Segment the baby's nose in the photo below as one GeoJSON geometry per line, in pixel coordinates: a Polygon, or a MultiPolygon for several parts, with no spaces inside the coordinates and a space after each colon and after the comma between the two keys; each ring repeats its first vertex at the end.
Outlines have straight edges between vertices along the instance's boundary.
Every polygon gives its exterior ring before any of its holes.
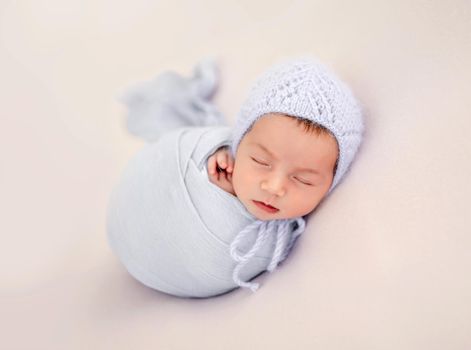
{"type": "Polygon", "coordinates": [[[262,181],[261,186],[262,190],[264,190],[272,194],[276,194],[278,196],[282,196],[285,194],[285,190],[284,181],[281,177],[274,177],[268,180],[262,181]]]}

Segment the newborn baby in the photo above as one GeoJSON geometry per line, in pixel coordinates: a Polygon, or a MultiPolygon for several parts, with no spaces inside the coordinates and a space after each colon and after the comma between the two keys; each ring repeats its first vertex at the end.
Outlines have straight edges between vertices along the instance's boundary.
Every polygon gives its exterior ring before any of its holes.
{"type": "Polygon", "coordinates": [[[227,126],[209,100],[216,80],[210,65],[200,65],[191,79],[185,79],[169,72],[128,94],[126,102],[131,110],[127,129],[151,142],[131,159],[112,195],[108,211],[107,227],[109,244],[131,274],[145,285],[172,295],[194,298],[220,295],[242,286],[256,292],[259,285],[250,281],[265,271],[273,272],[290,252],[297,238],[305,230],[305,219],[337,185],[347,171],[360,145],[364,126],[360,107],[350,90],[333,72],[314,58],[304,57],[275,64],[257,79],[240,109],[233,127],[227,126]]]}
{"type": "Polygon", "coordinates": [[[228,147],[223,147],[208,158],[208,175],[211,182],[239,198],[250,213],[261,220],[287,219],[303,216],[313,211],[329,190],[335,174],[339,151],[336,139],[330,131],[318,124],[307,120],[302,120],[285,114],[267,113],[255,122],[250,130],[241,141],[234,161],[228,147]]]}

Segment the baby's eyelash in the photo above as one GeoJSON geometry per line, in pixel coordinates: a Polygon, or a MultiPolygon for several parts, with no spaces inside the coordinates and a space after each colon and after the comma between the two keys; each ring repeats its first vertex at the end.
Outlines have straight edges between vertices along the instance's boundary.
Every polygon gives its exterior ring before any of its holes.
{"type": "MultiPolygon", "coordinates": [[[[268,164],[263,163],[252,157],[250,157],[252,160],[258,164],[265,166],[268,166],[268,164]]],[[[302,180],[298,178],[295,179],[297,180],[301,183],[308,186],[313,186],[313,185],[302,180]]]]}
{"type": "Polygon", "coordinates": [[[308,186],[314,186],[312,184],[305,182],[298,178],[296,178],[297,180],[304,184],[308,186]]]}
{"type": "Polygon", "coordinates": [[[259,161],[252,157],[251,158],[252,160],[261,165],[268,166],[268,164],[263,163],[259,161]]]}

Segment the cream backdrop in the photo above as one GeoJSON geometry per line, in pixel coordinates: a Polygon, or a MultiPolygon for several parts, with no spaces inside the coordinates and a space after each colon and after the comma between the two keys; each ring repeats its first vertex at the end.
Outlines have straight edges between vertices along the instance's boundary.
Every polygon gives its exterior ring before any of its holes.
{"type": "Polygon", "coordinates": [[[467,1],[284,1],[96,0],[4,1],[0,1],[0,305],[0,349],[362,349],[471,349],[471,184],[471,115],[471,3],[467,1]],[[124,130],[124,108],[115,98],[128,85],[151,78],[166,68],[188,75],[196,61],[211,54],[220,62],[222,80],[215,101],[231,122],[255,77],[278,58],[310,53],[331,65],[350,86],[365,107],[367,128],[365,141],[349,175],[312,217],[307,229],[285,264],[273,274],[260,276],[261,288],[255,295],[244,289],[213,299],[185,300],[158,293],[138,283],[126,272],[106,243],[105,212],[109,194],[127,161],[144,143],[124,130]]]}

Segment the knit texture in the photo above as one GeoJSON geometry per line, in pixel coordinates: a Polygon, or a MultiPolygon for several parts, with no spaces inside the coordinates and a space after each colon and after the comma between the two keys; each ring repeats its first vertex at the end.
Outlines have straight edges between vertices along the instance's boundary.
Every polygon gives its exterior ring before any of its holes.
{"type": "Polygon", "coordinates": [[[342,81],[326,66],[313,57],[309,56],[278,62],[262,74],[255,82],[250,91],[237,116],[233,132],[233,140],[231,146],[231,152],[234,159],[239,145],[243,137],[260,117],[268,113],[283,113],[294,117],[307,119],[322,125],[332,132],[336,139],[339,147],[339,154],[337,170],[328,193],[332,191],[340,181],[348,169],[361,143],[364,127],[361,108],[348,86],[342,81]]]}
{"type": "Polygon", "coordinates": [[[240,111],[233,131],[218,127],[226,124],[223,116],[210,100],[218,81],[217,68],[213,60],[202,61],[195,68],[192,77],[186,78],[172,72],[164,72],[153,80],[136,86],[125,93],[121,99],[129,108],[127,127],[130,132],[150,142],[129,164],[110,201],[107,227],[110,244],[132,275],[147,286],[175,295],[189,297],[207,297],[227,292],[237,286],[248,288],[255,292],[260,284],[251,281],[262,271],[274,272],[279,264],[288,256],[296,240],[306,229],[305,217],[265,221],[255,219],[239,201],[208,181],[206,170],[201,174],[204,162],[222,144],[230,145],[234,160],[239,143],[257,119],[267,113],[276,112],[314,121],[329,129],[337,139],[340,151],[336,175],[329,191],[339,182],[352,160],[361,141],[363,126],[360,109],[347,86],[314,58],[304,57],[279,63],[268,70],[256,81],[240,111]],[[207,137],[195,137],[204,131],[207,137]]]}
{"type": "Polygon", "coordinates": [[[238,263],[233,272],[232,276],[235,283],[241,287],[246,288],[250,288],[252,292],[256,292],[260,285],[254,282],[245,282],[240,279],[240,275],[241,269],[248,264],[255,255],[266,243],[269,238],[276,236],[276,244],[274,248],[273,255],[267,269],[270,273],[274,271],[282,261],[284,261],[291,250],[297,238],[304,232],[306,224],[304,218],[301,217],[293,219],[271,220],[268,221],[256,220],[239,232],[232,242],[230,248],[230,252],[233,259],[238,263]],[[247,239],[247,236],[253,235],[256,231],[256,239],[252,247],[243,255],[238,255],[237,250],[242,242],[247,239]],[[291,227],[292,223],[296,223],[296,227],[293,231],[291,227]]]}

